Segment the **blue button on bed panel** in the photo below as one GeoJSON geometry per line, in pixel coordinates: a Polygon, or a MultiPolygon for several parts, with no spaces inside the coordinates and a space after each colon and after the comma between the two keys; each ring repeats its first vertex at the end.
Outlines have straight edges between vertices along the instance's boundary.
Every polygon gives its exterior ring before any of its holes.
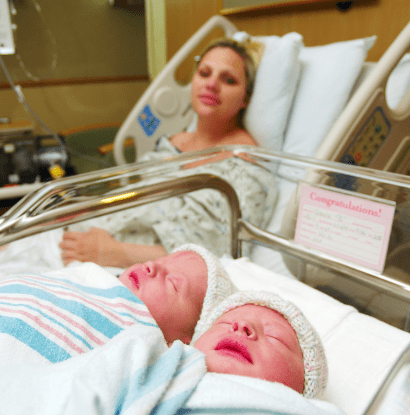
{"type": "Polygon", "coordinates": [[[149,106],[150,105],[146,105],[142,111],[138,116],[138,121],[144,131],[148,137],[152,136],[159,126],[161,122],[160,119],[155,116],[152,112],[149,106]]]}

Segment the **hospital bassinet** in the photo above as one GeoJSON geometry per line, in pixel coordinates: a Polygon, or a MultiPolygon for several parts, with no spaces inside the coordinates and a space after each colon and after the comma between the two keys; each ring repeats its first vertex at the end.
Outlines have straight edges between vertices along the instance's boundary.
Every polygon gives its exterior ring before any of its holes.
{"type": "MultiPolygon", "coordinates": [[[[360,300],[360,291],[371,296],[366,307],[358,306],[361,310],[380,319],[405,324],[410,300],[409,283],[304,246],[278,232],[274,234],[258,228],[241,218],[241,212],[235,190],[226,181],[215,175],[195,173],[187,164],[227,151],[233,151],[233,157],[246,156],[249,160],[269,168],[279,184],[319,186],[325,179],[327,188],[339,191],[333,179],[336,174],[356,181],[355,196],[367,198],[372,194],[377,194],[379,200],[395,201],[398,207],[410,196],[410,178],[400,175],[332,162],[309,159],[250,147],[223,147],[210,150],[180,155],[163,162],[144,163],[108,169],[103,174],[91,173],[50,183],[34,192],[10,210],[0,225],[1,243],[5,244],[23,237],[101,215],[208,187],[225,194],[230,208],[230,246],[226,246],[226,252],[235,258],[240,257],[242,244],[255,243],[273,248],[273,253],[278,252],[299,260],[301,270],[309,266],[310,272],[303,274],[304,282],[268,270],[262,261],[258,264],[243,258],[231,262],[227,258],[227,269],[236,285],[242,289],[267,289],[277,291],[296,302],[316,327],[324,340],[329,362],[329,384],[325,399],[340,406],[349,414],[363,413],[397,359],[409,343],[410,335],[379,320],[365,315],[309,286],[310,284],[355,306],[360,300]],[[345,280],[354,282],[354,289],[338,293],[345,280]],[[378,298],[388,302],[388,307],[378,307],[378,298]],[[179,170],[181,177],[175,178],[175,170],[179,170]]],[[[402,225],[395,221],[392,228],[402,225]]],[[[255,250],[264,249],[256,245],[255,250]]]]}

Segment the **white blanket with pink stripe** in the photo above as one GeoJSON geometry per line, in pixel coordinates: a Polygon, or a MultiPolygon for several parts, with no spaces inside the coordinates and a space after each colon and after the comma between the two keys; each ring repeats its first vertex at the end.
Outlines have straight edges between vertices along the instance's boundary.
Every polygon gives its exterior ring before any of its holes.
{"type": "Polygon", "coordinates": [[[145,305],[111,274],[95,264],[87,263],[42,274],[28,273],[11,276],[0,281],[0,366],[18,363],[33,363],[48,364],[60,362],[77,355],[84,353],[102,345],[126,328],[137,323],[154,327],[158,327],[145,305]]]}

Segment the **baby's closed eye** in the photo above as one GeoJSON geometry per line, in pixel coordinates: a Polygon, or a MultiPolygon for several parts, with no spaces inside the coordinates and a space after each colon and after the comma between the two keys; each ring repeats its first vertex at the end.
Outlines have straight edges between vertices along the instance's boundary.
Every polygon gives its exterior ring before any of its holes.
{"type": "Polygon", "coordinates": [[[277,346],[278,342],[289,348],[289,345],[284,341],[283,336],[279,335],[281,334],[271,330],[265,330],[265,335],[269,342],[277,346]]]}

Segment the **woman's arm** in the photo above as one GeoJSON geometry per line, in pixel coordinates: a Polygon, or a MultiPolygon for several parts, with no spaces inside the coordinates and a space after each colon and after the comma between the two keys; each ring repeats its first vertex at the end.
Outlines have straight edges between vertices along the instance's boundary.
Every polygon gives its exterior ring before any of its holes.
{"type": "Polygon", "coordinates": [[[68,265],[71,262],[77,260],[81,262],[93,262],[101,266],[109,266],[122,268],[126,268],[136,263],[143,263],[167,255],[165,248],[159,245],[146,245],[125,243],[115,240],[107,231],[97,228],[91,228],[88,232],[65,232],[62,241],[59,245],[62,251],[62,257],[64,265],[68,265]]]}

